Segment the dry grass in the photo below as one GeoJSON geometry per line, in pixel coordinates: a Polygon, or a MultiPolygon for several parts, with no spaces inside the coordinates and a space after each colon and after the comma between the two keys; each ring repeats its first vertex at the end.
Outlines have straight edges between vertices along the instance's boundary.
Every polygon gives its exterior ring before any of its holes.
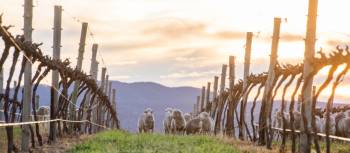
{"type": "Polygon", "coordinates": [[[263,146],[259,146],[251,142],[238,140],[238,139],[229,138],[221,136],[216,138],[223,142],[234,146],[234,148],[236,148],[240,150],[241,152],[246,153],[278,153],[278,148],[275,148],[275,145],[273,150],[265,149],[267,148],[263,146]]]}

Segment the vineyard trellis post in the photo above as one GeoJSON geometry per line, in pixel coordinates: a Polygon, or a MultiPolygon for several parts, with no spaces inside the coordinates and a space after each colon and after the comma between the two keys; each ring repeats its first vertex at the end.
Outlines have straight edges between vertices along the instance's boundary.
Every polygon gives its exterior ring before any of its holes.
{"type": "MultiPolygon", "coordinates": [[[[235,138],[235,131],[234,118],[235,106],[235,101],[233,100],[228,100],[227,103],[226,121],[225,130],[225,134],[228,136],[234,136],[235,138]]],[[[235,82],[235,56],[229,56],[229,86],[230,90],[234,90],[233,89],[235,82]]]]}
{"type": "Polygon", "coordinates": [[[35,97],[35,108],[36,106],[35,110],[37,111],[39,108],[40,101],[40,97],[41,96],[37,95],[35,97]]]}
{"type": "MultiPolygon", "coordinates": [[[[90,68],[90,77],[96,81],[97,79],[98,62],[97,62],[96,58],[97,56],[98,44],[93,44],[92,47],[92,54],[90,68]]],[[[83,107],[84,112],[86,112],[88,108],[89,103],[93,103],[94,102],[89,100],[91,100],[91,95],[90,91],[87,95],[86,102],[85,102],[83,107]]],[[[96,114],[92,116],[94,123],[97,119],[97,109],[95,108],[93,108],[93,114],[96,114]]],[[[87,113],[83,113],[83,120],[86,120],[88,115],[87,113]]],[[[87,124],[83,124],[82,132],[85,132],[87,124]]],[[[89,111],[90,113],[92,112],[90,111],[89,111]]]]}
{"type": "MultiPolygon", "coordinates": [[[[21,117],[22,115],[22,122],[26,122],[30,121],[30,116],[31,112],[30,110],[31,106],[32,92],[32,68],[31,61],[27,61],[25,65],[24,78],[24,92],[23,97],[22,112],[21,117]]],[[[23,14],[24,20],[24,25],[23,29],[24,33],[24,40],[27,42],[32,42],[32,33],[33,29],[32,27],[33,7],[33,0],[25,0],[24,3],[24,16],[23,14]]],[[[23,152],[29,152],[29,147],[30,129],[30,125],[23,125],[22,128],[21,150],[23,152]]],[[[26,60],[31,60],[30,58],[26,60]]]]}
{"type": "MultiPolygon", "coordinates": [[[[104,113],[102,104],[100,104],[96,107],[98,107],[97,120],[97,122],[94,122],[100,124],[102,123],[102,120],[104,113]]],[[[106,76],[106,69],[104,66],[102,69],[101,76],[101,81],[100,88],[104,93],[104,88],[106,76]]],[[[97,129],[95,128],[93,129],[95,129],[94,132],[96,132],[98,130],[98,131],[102,128],[98,127],[97,128],[97,129]]],[[[94,128],[95,127],[97,126],[94,126],[94,128]]]]}
{"type": "Polygon", "coordinates": [[[270,136],[272,131],[271,130],[271,107],[273,106],[272,101],[272,92],[275,80],[275,67],[277,63],[277,55],[279,39],[280,30],[281,18],[275,18],[274,21],[274,26],[271,51],[270,59],[270,63],[268,73],[268,77],[265,85],[263,97],[261,106],[261,110],[259,118],[259,143],[260,145],[264,145],[266,144],[267,149],[271,149],[271,141],[270,136]]]}
{"type": "MultiPolygon", "coordinates": [[[[243,91],[247,91],[246,90],[248,87],[248,76],[250,72],[250,68],[251,52],[252,41],[253,33],[251,32],[247,32],[246,38],[245,53],[244,65],[243,84],[243,91]]],[[[247,99],[248,98],[247,93],[244,93],[241,105],[240,121],[239,126],[241,130],[240,129],[239,138],[243,140],[244,140],[246,136],[245,135],[245,124],[244,126],[245,119],[245,111],[246,107],[247,99]]]]}
{"type": "Polygon", "coordinates": [[[213,96],[211,104],[211,110],[210,110],[212,118],[216,117],[215,116],[215,113],[217,105],[217,101],[218,85],[218,81],[219,77],[217,76],[215,76],[214,79],[213,92],[213,96]]]}
{"type": "MultiPolygon", "coordinates": [[[[62,21],[61,23],[62,17],[62,6],[60,6],[56,5],[55,7],[54,5],[54,16],[53,37],[53,60],[59,60],[60,58],[61,45],[61,41],[62,21]]],[[[59,89],[59,74],[58,70],[53,70],[52,73],[51,95],[50,114],[50,119],[56,119],[58,104],[58,92],[55,90],[59,89]]],[[[57,140],[56,139],[56,135],[57,127],[56,128],[57,123],[55,122],[50,122],[49,137],[49,142],[57,140]]]]}
{"type": "MultiPolygon", "coordinates": [[[[116,111],[117,110],[117,106],[116,95],[116,89],[112,89],[112,99],[111,97],[112,100],[111,101],[113,105],[113,107],[116,111]]],[[[118,124],[120,123],[115,123],[114,119],[113,121],[112,124],[113,122],[112,126],[113,128],[118,124]]]]}
{"type": "MultiPolygon", "coordinates": [[[[76,70],[80,71],[82,69],[83,55],[84,57],[86,39],[88,24],[89,23],[83,22],[82,24],[80,40],[78,52],[77,64],[76,65],[76,70]]],[[[70,119],[72,120],[76,120],[76,110],[75,106],[77,102],[78,97],[78,93],[80,84],[80,81],[76,80],[74,83],[74,88],[72,94],[72,103],[74,104],[70,104],[69,110],[70,114],[70,119]]],[[[75,124],[70,124],[71,125],[70,132],[73,128],[73,125],[75,124]]]]}
{"type": "MultiPolygon", "coordinates": [[[[214,133],[217,134],[218,134],[219,131],[221,131],[221,120],[223,108],[224,103],[219,96],[219,99],[217,105],[217,111],[216,115],[217,114],[215,118],[215,126],[214,133]]],[[[225,64],[222,65],[222,70],[220,84],[220,96],[223,93],[224,93],[225,89],[226,75],[227,69],[227,65],[225,64]]]]}
{"type": "Polygon", "coordinates": [[[206,88],[204,85],[202,88],[201,96],[201,100],[199,113],[203,111],[204,107],[205,97],[206,88]]]}
{"type": "Polygon", "coordinates": [[[200,110],[200,104],[201,106],[200,102],[201,100],[200,96],[197,96],[196,110],[196,114],[199,114],[200,110]]]}
{"type": "Polygon", "coordinates": [[[311,152],[311,137],[307,135],[309,134],[308,130],[311,129],[312,113],[312,91],[313,77],[311,76],[310,75],[312,71],[312,63],[315,53],[316,32],[317,14],[318,4],[318,0],[309,0],[308,16],[307,21],[307,26],[305,43],[304,62],[304,67],[303,74],[304,81],[308,78],[310,79],[305,86],[305,88],[302,94],[302,111],[302,115],[305,120],[306,118],[306,124],[307,122],[306,130],[304,127],[304,123],[302,122],[301,130],[300,147],[300,151],[304,153],[308,153],[311,152]]]}
{"type": "MultiPolygon", "coordinates": [[[[105,82],[105,86],[103,87],[105,87],[103,92],[107,95],[108,91],[109,83],[109,75],[106,75],[105,82]]],[[[108,108],[103,108],[103,112],[105,113],[103,113],[101,125],[108,125],[106,124],[106,120],[107,116],[106,118],[107,115],[105,114],[109,113],[105,110],[108,108]]]]}
{"type": "MultiPolygon", "coordinates": [[[[226,115],[225,133],[228,136],[235,136],[234,115],[235,110],[236,111],[234,106],[235,106],[234,101],[232,100],[228,100],[227,105],[228,105],[226,115]]],[[[229,86],[230,90],[233,90],[234,86],[235,78],[235,56],[229,56],[229,86]]]]}
{"type": "Polygon", "coordinates": [[[210,104],[209,105],[210,101],[210,94],[211,86],[211,82],[208,82],[207,84],[206,97],[205,108],[204,106],[206,112],[207,110],[208,114],[210,110],[209,111],[208,107],[210,104]]]}
{"type": "MultiPolygon", "coordinates": [[[[4,79],[3,72],[3,68],[1,65],[0,76],[0,94],[4,94],[3,83],[4,79]]],[[[3,101],[4,100],[0,99],[0,121],[4,121],[4,117],[3,106],[3,101]]]]}
{"type": "Polygon", "coordinates": [[[229,56],[229,88],[232,89],[234,85],[235,81],[235,56],[229,56]]]}

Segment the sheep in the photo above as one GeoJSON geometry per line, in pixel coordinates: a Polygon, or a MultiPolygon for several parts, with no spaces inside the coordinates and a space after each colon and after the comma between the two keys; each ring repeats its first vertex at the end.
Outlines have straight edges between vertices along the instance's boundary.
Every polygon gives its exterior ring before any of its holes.
{"type": "Polygon", "coordinates": [[[335,115],[335,131],[336,131],[335,133],[337,136],[350,137],[350,117],[346,116],[348,115],[347,113],[349,112],[340,112],[335,115]]]}
{"type": "Polygon", "coordinates": [[[185,131],[187,135],[193,134],[197,134],[201,132],[201,125],[202,127],[201,119],[198,117],[196,117],[192,119],[186,123],[185,131]]]}
{"type": "Polygon", "coordinates": [[[186,113],[184,114],[184,118],[186,122],[186,123],[190,121],[192,118],[191,114],[190,113],[186,113]]]}
{"type": "Polygon", "coordinates": [[[172,113],[172,108],[169,108],[169,107],[165,109],[165,117],[163,121],[163,125],[165,133],[165,134],[169,134],[170,132],[171,127],[172,113]]]}
{"type": "Polygon", "coordinates": [[[350,117],[347,117],[340,119],[337,124],[336,129],[338,135],[344,137],[350,137],[350,117]]]}
{"type": "Polygon", "coordinates": [[[154,121],[155,123],[154,115],[152,109],[149,108],[148,107],[140,117],[138,121],[139,134],[140,133],[153,133],[154,129],[154,123],[155,125],[154,121]]]}
{"type": "Polygon", "coordinates": [[[173,109],[172,113],[171,126],[171,133],[176,134],[182,134],[185,130],[185,125],[186,123],[184,118],[183,115],[182,111],[178,109],[173,109]]]}
{"type": "Polygon", "coordinates": [[[201,131],[202,134],[211,134],[209,133],[213,132],[214,127],[214,123],[210,115],[208,114],[210,113],[204,112],[203,112],[199,114],[199,117],[201,121],[200,123],[201,131]]]}

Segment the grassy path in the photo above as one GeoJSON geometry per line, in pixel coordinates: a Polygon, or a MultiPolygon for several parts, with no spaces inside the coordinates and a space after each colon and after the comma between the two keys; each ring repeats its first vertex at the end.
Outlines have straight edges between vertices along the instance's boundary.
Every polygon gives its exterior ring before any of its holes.
{"type": "Polygon", "coordinates": [[[132,134],[124,132],[116,131],[108,131],[106,132],[102,132],[91,138],[90,138],[83,143],[76,146],[68,152],[75,153],[141,153],[239,153],[241,152],[232,147],[234,146],[221,142],[214,138],[205,136],[176,136],[156,134],[132,134]]]}

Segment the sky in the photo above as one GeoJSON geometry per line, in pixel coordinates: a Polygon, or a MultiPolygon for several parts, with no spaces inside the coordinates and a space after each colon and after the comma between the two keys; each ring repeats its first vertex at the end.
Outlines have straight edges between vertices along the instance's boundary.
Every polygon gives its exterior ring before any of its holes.
{"type": "MultiPolygon", "coordinates": [[[[149,81],[156,82],[169,86],[189,86],[200,87],[213,79],[215,75],[221,75],[221,64],[226,64],[230,55],[236,56],[236,72],[237,78],[242,78],[246,32],[250,31],[254,33],[252,48],[251,73],[258,73],[267,71],[268,67],[274,17],[282,17],[282,22],[278,58],[281,63],[290,63],[294,64],[302,62],[303,58],[308,0],[186,0],[38,0],[34,0],[33,41],[45,43],[42,47],[45,54],[52,55],[52,43],[53,11],[54,5],[62,5],[64,10],[62,20],[62,46],[61,59],[69,58],[74,66],[76,62],[80,34],[81,22],[89,22],[89,33],[86,44],[83,65],[83,70],[89,73],[91,54],[91,47],[93,43],[99,43],[99,51],[98,58],[100,66],[106,66],[111,79],[126,82],[149,81]]],[[[349,39],[349,30],[350,24],[347,20],[350,1],[346,0],[319,0],[319,6],[317,28],[317,51],[322,47],[324,51],[331,51],[338,44],[346,44],[349,39]]],[[[0,12],[4,12],[3,23],[16,26],[10,30],[15,34],[22,34],[23,18],[23,0],[0,0],[0,12]]],[[[344,102],[350,98],[347,93],[350,89],[350,80],[347,76],[337,94],[344,102]]],[[[324,69],[315,80],[320,83],[327,73],[324,69]]],[[[9,70],[5,68],[5,73],[9,70]]]]}

